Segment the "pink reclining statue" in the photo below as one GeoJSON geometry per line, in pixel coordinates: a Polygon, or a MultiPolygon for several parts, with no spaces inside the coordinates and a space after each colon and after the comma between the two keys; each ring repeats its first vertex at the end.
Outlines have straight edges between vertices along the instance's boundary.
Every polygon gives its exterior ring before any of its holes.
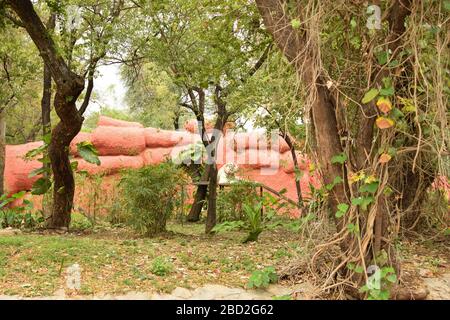
{"type": "MultiPolygon", "coordinates": [[[[98,127],[91,133],[80,132],[71,143],[70,153],[78,162],[78,169],[87,171],[91,174],[116,175],[122,168],[136,168],[160,163],[166,159],[175,159],[178,154],[190,147],[194,143],[200,143],[200,138],[196,128],[196,123],[191,121],[185,123],[185,131],[173,131],[150,128],[145,128],[139,123],[123,121],[101,116],[98,123],[98,127]],[[83,141],[90,141],[98,151],[101,165],[91,164],[80,158],[77,152],[76,144],[83,141]]],[[[252,133],[235,133],[228,129],[219,142],[217,152],[217,163],[219,168],[228,163],[235,164],[244,171],[240,177],[262,183],[278,191],[286,188],[286,196],[295,201],[297,200],[292,157],[289,148],[284,140],[280,138],[267,142],[264,134],[252,133]]],[[[8,145],[6,149],[5,188],[10,193],[31,189],[32,185],[39,177],[29,178],[29,173],[33,170],[41,167],[41,163],[36,160],[27,161],[23,159],[27,152],[40,146],[43,142],[33,142],[21,145],[8,145]]],[[[298,153],[299,165],[302,174],[300,182],[303,196],[308,198],[310,191],[310,184],[316,187],[320,185],[319,180],[316,175],[310,173],[310,162],[302,155],[298,153]]]]}

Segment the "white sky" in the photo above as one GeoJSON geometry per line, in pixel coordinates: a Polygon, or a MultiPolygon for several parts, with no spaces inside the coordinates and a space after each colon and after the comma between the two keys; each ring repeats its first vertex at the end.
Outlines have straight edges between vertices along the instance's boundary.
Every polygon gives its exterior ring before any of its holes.
{"type": "Polygon", "coordinates": [[[105,106],[116,109],[125,109],[126,107],[124,100],[126,89],[120,77],[119,64],[112,64],[114,65],[100,66],[98,69],[98,75],[94,81],[94,96],[89,105],[87,112],[88,114],[99,110],[101,106],[105,106]]]}

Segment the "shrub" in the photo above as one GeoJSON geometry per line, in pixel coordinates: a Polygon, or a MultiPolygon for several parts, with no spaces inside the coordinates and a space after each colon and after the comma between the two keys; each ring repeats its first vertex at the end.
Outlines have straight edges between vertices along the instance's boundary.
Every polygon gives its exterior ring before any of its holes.
{"type": "Polygon", "coordinates": [[[43,217],[32,213],[33,205],[29,200],[25,199],[23,201],[23,205],[18,207],[11,208],[7,208],[7,205],[15,200],[20,199],[24,197],[25,193],[24,191],[14,194],[9,197],[5,194],[0,197],[0,228],[8,228],[6,227],[19,228],[23,227],[26,228],[33,228],[44,222],[43,221],[43,217]]]}
{"type": "Polygon", "coordinates": [[[174,268],[174,267],[171,261],[170,262],[167,258],[161,257],[157,257],[152,261],[151,270],[152,273],[158,276],[164,276],[172,272],[174,268]]]}
{"type": "Polygon", "coordinates": [[[286,205],[280,201],[280,200],[269,194],[265,193],[262,198],[252,198],[247,202],[242,204],[242,208],[244,212],[241,220],[229,221],[225,221],[215,226],[213,231],[218,232],[237,230],[245,230],[248,234],[243,241],[244,243],[257,241],[259,236],[262,231],[276,228],[276,227],[284,225],[283,221],[277,217],[277,213],[286,205]]]}
{"type": "Polygon", "coordinates": [[[73,230],[77,230],[81,231],[86,230],[93,228],[93,224],[92,221],[82,214],[80,213],[73,212],[71,215],[70,229],[73,230]]]}
{"type": "Polygon", "coordinates": [[[218,209],[217,218],[218,222],[230,221],[243,220],[245,213],[242,206],[242,203],[248,203],[250,204],[259,201],[259,197],[256,184],[254,182],[244,181],[237,181],[219,192],[217,200],[217,205],[218,209]]]}
{"type": "Polygon", "coordinates": [[[249,279],[247,286],[249,288],[264,288],[268,287],[270,283],[276,283],[278,280],[278,275],[277,275],[274,267],[266,267],[265,269],[261,270],[257,270],[252,273],[249,279]]]}
{"type": "Polygon", "coordinates": [[[180,200],[179,195],[181,186],[186,180],[185,175],[182,170],[169,163],[162,163],[161,165],[149,166],[136,170],[129,170],[125,172],[119,184],[122,194],[122,203],[124,210],[127,210],[129,217],[128,221],[137,231],[146,236],[151,236],[165,231],[167,218],[172,214],[180,200]]]}

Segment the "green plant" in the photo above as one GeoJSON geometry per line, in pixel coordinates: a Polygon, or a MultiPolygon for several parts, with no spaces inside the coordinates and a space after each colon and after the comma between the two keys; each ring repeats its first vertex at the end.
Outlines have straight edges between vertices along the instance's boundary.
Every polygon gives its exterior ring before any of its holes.
{"type": "Polygon", "coordinates": [[[71,217],[70,229],[77,230],[81,230],[79,231],[90,229],[94,226],[93,225],[92,221],[85,216],[79,213],[73,212],[71,216],[71,217]]]}
{"type": "Polygon", "coordinates": [[[162,163],[161,165],[149,166],[136,170],[130,170],[126,171],[119,184],[122,194],[121,200],[123,207],[129,213],[128,222],[141,234],[147,236],[151,236],[166,231],[166,222],[168,218],[174,211],[178,202],[179,191],[182,183],[185,183],[185,175],[182,170],[169,163],[162,163]]]}
{"type": "Polygon", "coordinates": [[[228,187],[221,190],[219,192],[217,200],[217,206],[219,209],[217,213],[217,218],[218,222],[232,221],[239,220],[243,220],[245,214],[241,203],[254,203],[259,201],[259,196],[256,189],[257,185],[253,182],[247,181],[238,181],[232,184],[228,187]]]}
{"type": "Polygon", "coordinates": [[[156,257],[152,262],[151,267],[150,269],[152,273],[158,276],[165,276],[173,271],[174,267],[171,261],[164,257],[156,257]]]}
{"type": "Polygon", "coordinates": [[[247,203],[242,203],[242,208],[244,212],[241,220],[230,221],[226,221],[216,225],[213,229],[214,232],[223,232],[235,230],[244,230],[248,232],[248,235],[243,239],[243,243],[258,241],[257,240],[262,231],[275,228],[279,226],[283,226],[285,224],[280,220],[276,218],[278,213],[286,204],[273,196],[269,194],[264,194],[256,203],[255,198],[251,197],[247,203]]]}
{"type": "Polygon", "coordinates": [[[278,276],[275,270],[275,268],[270,266],[271,267],[267,267],[262,270],[257,270],[252,273],[247,284],[247,287],[251,289],[252,288],[265,288],[269,286],[270,284],[275,283],[278,281],[278,276]]]}
{"type": "Polygon", "coordinates": [[[0,197],[0,228],[6,228],[8,227],[19,228],[23,227],[28,228],[33,228],[43,222],[43,217],[32,214],[33,205],[28,199],[23,199],[23,205],[11,208],[8,208],[7,205],[13,201],[22,199],[26,195],[25,191],[22,191],[9,196],[5,194],[0,197]]]}
{"type": "MultiPolygon", "coordinates": [[[[389,266],[380,268],[376,268],[373,273],[368,279],[366,284],[360,288],[360,292],[367,293],[367,300],[389,300],[390,296],[390,290],[393,285],[397,282],[397,276],[394,268],[389,266]]],[[[355,266],[355,272],[357,271],[355,266]]]]}

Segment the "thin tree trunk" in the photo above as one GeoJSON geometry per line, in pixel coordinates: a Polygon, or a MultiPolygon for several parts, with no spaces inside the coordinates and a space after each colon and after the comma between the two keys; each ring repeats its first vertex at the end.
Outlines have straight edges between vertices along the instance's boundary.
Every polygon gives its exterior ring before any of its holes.
{"type": "Polygon", "coordinates": [[[209,183],[208,207],[205,229],[205,233],[210,233],[216,224],[217,216],[216,209],[217,211],[217,177],[218,173],[217,166],[215,163],[211,166],[211,171],[209,183]]]}
{"type": "Polygon", "coordinates": [[[0,196],[4,194],[5,191],[4,186],[4,173],[5,169],[6,143],[5,136],[6,138],[6,129],[5,112],[4,108],[0,110],[0,196]]]}
{"type": "MultiPolygon", "coordinates": [[[[288,135],[284,132],[282,132],[283,137],[288,145],[293,159],[294,169],[295,167],[295,173],[299,172],[298,160],[297,157],[295,147],[292,140],[289,135],[288,135]]],[[[303,207],[302,191],[301,190],[300,180],[295,176],[296,191],[297,193],[298,203],[299,207],[303,207]]]]}
{"type": "MultiPolygon", "coordinates": [[[[202,184],[197,187],[197,190],[194,197],[194,201],[187,218],[187,221],[192,222],[196,222],[200,220],[200,217],[201,213],[206,197],[208,189],[208,185],[206,184],[202,184]]],[[[209,181],[210,171],[211,167],[210,165],[206,165],[205,170],[200,180],[200,182],[205,183],[209,181]]]]}
{"type": "MultiPolygon", "coordinates": [[[[52,91],[51,89],[52,81],[50,69],[44,64],[43,73],[43,92],[41,102],[42,126],[42,130],[43,136],[48,135],[51,131],[51,121],[50,117],[51,111],[51,101],[52,91]]],[[[55,14],[52,14],[47,23],[47,30],[53,30],[55,26],[55,22],[56,18],[55,14]]],[[[46,164],[43,165],[46,166],[46,164]]]]}

